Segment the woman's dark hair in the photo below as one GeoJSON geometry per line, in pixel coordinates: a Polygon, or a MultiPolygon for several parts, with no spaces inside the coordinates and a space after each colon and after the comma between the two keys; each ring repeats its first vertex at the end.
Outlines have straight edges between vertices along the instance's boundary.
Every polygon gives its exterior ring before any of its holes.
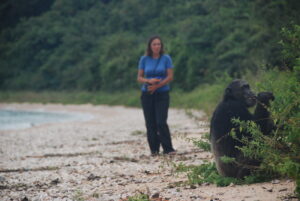
{"type": "Polygon", "coordinates": [[[155,35],[155,36],[150,37],[148,41],[147,47],[145,55],[148,56],[152,56],[153,54],[151,47],[151,44],[153,40],[158,39],[160,40],[161,44],[161,48],[160,53],[159,51],[160,56],[164,54],[164,46],[162,40],[159,36],[155,35]]]}

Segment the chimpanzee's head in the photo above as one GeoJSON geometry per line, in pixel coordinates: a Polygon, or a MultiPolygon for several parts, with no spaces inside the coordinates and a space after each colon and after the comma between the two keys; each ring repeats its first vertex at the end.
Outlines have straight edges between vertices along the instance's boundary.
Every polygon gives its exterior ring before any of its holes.
{"type": "Polygon", "coordinates": [[[227,86],[224,96],[224,101],[231,100],[236,100],[240,101],[246,105],[247,107],[251,107],[255,105],[256,103],[256,98],[255,94],[251,91],[249,84],[245,81],[243,80],[237,79],[233,81],[227,86]]]}

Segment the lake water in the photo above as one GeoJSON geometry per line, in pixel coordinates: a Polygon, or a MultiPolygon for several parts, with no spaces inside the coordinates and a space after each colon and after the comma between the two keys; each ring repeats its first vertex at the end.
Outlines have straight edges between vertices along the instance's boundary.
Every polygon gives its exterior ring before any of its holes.
{"type": "Polygon", "coordinates": [[[50,112],[30,111],[12,110],[4,109],[0,109],[0,130],[6,130],[19,129],[28,128],[37,125],[48,123],[62,122],[78,120],[87,120],[92,118],[92,115],[75,113],[70,113],[50,112]]]}

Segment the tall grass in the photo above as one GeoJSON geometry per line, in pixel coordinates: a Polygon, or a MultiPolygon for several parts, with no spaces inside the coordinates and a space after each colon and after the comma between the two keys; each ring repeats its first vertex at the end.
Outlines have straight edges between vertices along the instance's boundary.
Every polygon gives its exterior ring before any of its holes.
{"type": "Polygon", "coordinates": [[[26,102],[33,103],[50,103],[73,104],[92,104],[97,105],[101,104],[112,105],[122,105],[132,107],[137,107],[140,105],[139,100],[139,91],[133,90],[129,90],[131,91],[110,93],[106,92],[99,92],[77,91],[43,91],[39,92],[31,91],[0,91],[0,102],[13,103],[13,102],[18,103],[22,103],[26,102]]]}
{"type": "MultiPolygon", "coordinates": [[[[129,90],[127,91],[110,93],[97,91],[98,92],[78,91],[43,91],[39,92],[31,91],[0,91],[0,102],[13,103],[22,103],[26,102],[33,103],[50,103],[73,104],[89,104],[98,105],[102,104],[109,105],[122,105],[130,107],[141,107],[140,101],[140,97],[141,93],[139,90],[129,90]]],[[[209,85],[204,85],[200,86],[193,91],[187,92],[180,90],[173,90],[170,92],[171,100],[171,107],[175,108],[194,109],[204,110],[207,113],[211,113],[213,109],[218,102],[222,95],[224,87],[227,83],[223,82],[224,83],[220,83],[209,85]]]]}

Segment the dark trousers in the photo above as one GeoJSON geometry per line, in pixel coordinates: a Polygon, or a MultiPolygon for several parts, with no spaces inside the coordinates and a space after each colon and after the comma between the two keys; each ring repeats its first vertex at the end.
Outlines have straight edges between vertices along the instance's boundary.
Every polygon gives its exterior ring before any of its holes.
{"type": "Polygon", "coordinates": [[[159,153],[160,145],[161,143],[164,153],[168,153],[174,151],[172,144],[171,139],[169,128],[167,124],[168,113],[169,103],[169,92],[155,92],[154,94],[150,94],[147,92],[142,92],[141,99],[142,106],[146,124],[147,134],[147,138],[150,149],[152,154],[156,154],[159,153]]]}

